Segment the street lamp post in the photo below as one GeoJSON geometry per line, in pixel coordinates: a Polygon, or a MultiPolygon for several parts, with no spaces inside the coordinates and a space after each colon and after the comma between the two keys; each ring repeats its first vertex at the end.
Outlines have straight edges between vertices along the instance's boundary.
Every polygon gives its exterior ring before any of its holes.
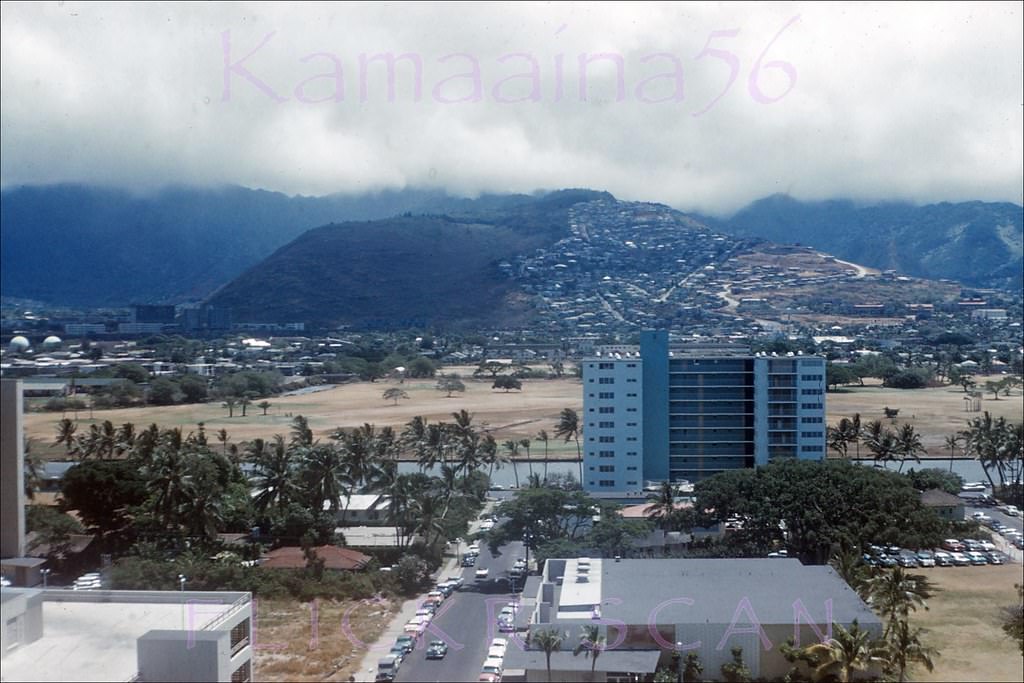
{"type": "Polygon", "coordinates": [[[677,675],[677,683],[682,683],[683,670],[682,661],[682,650],[683,644],[680,640],[675,643],[675,650],[674,657],[676,661],[677,675]]]}
{"type": "Polygon", "coordinates": [[[179,573],[178,578],[180,589],[180,591],[183,592],[187,578],[185,575],[179,573]]]}
{"type": "Polygon", "coordinates": [[[47,568],[43,568],[41,571],[43,582],[43,587],[45,590],[48,586],[48,576],[51,572],[51,570],[47,568]]]}

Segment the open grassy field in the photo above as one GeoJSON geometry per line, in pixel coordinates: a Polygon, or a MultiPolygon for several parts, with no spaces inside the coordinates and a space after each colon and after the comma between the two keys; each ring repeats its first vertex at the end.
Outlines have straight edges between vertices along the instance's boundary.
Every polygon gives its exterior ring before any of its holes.
{"type": "Polygon", "coordinates": [[[375,642],[398,607],[394,602],[375,603],[351,601],[304,603],[282,600],[254,601],[253,637],[256,647],[254,654],[254,680],[269,681],[346,681],[356,672],[365,653],[366,644],[375,642]]]}
{"type": "MultiPolygon", "coordinates": [[[[466,391],[448,398],[429,380],[361,382],[341,385],[319,392],[269,399],[272,405],[266,416],[253,405],[244,418],[237,413],[232,419],[219,402],[185,405],[95,411],[92,421],[87,410],[79,413],[81,431],[92,423],[108,419],[117,424],[132,422],[141,428],[154,422],[165,427],[179,426],[188,429],[203,421],[209,434],[225,428],[233,444],[258,437],[269,438],[278,432],[287,436],[293,415],[304,415],[317,436],[324,439],[336,427],[353,427],[367,423],[399,429],[414,416],[421,415],[431,421],[451,420],[451,413],[463,409],[473,413],[476,425],[490,429],[497,440],[532,438],[543,428],[551,438],[548,448],[550,458],[576,458],[575,444],[554,439],[554,426],[563,407],[582,412],[582,385],[579,379],[526,380],[521,391],[505,392],[491,389],[492,381],[468,379],[472,368],[455,368],[463,374],[466,391]],[[404,390],[410,397],[395,404],[382,398],[384,390],[394,387],[404,390]]],[[[963,391],[958,387],[905,390],[887,388],[870,383],[864,387],[852,387],[826,395],[829,424],[859,412],[863,422],[884,418],[883,407],[900,408],[899,417],[891,426],[910,421],[920,433],[929,456],[948,457],[950,452],[942,446],[945,437],[964,427],[967,419],[981,414],[964,412],[963,391]]],[[[60,413],[30,413],[25,416],[25,433],[34,440],[33,449],[48,458],[60,457],[63,451],[51,447],[60,413]]],[[[1024,420],[1021,393],[1017,389],[1010,397],[992,401],[990,394],[982,400],[981,408],[1016,421],[1024,420]]],[[[543,456],[543,444],[534,442],[531,454],[534,458],[543,456]]]]}
{"type": "Polygon", "coordinates": [[[913,570],[928,577],[941,591],[928,601],[929,610],[912,613],[911,624],[926,629],[926,644],[937,649],[941,655],[934,661],[935,670],[930,673],[918,666],[911,680],[930,681],[1024,681],[1024,662],[1016,643],[1001,631],[1001,609],[1014,603],[1016,599],[1014,584],[1022,581],[1020,564],[1008,564],[999,566],[934,568],[913,570]]]}
{"type": "MultiPolygon", "coordinates": [[[[492,381],[470,379],[467,372],[463,380],[467,391],[449,397],[435,389],[435,381],[423,380],[362,382],[340,385],[323,391],[301,395],[267,399],[273,404],[265,417],[256,406],[250,406],[246,417],[241,417],[237,408],[232,419],[219,402],[172,406],[161,406],[95,411],[90,421],[88,411],[79,412],[79,430],[89,429],[87,425],[108,419],[117,424],[131,422],[141,429],[154,422],[164,427],[195,428],[197,423],[203,422],[209,434],[226,429],[232,442],[236,443],[258,437],[269,438],[278,433],[288,436],[292,416],[305,415],[317,437],[324,438],[337,427],[353,427],[368,423],[381,427],[389,425],[398,430],[415,416],[421,415],[430,421],[451,421],[452,413],[464,409],[473,414],[476,426],[490,429],[499,443],[507,439],[534,438],[539,430],[546,429],[551,439],[548,448],[550,457],[576,457],[575,443],[566,444],[554,438],[554,427],[562,408],[582,409],[582,384],[576,378],[524,381],[523,390],[506,392],[491,389],[492,381]],[[403,390],[410,396],[395,404],[382,398],[383,391],[394,386],[403,390]]],[[[51,447],[61,415],[57,413],[28,413],[25,417],[25,434],[34,440],[33,451],[52,458],[61,456],[63,450],[51,447]]],[[[535,442],[530,453],[534,457],[543,457],[543,445],[535,442]]]]}
{"type": "MultiPolygon", "coordinates": [[[[944,446],[944,438],[966,427],[966,421],[982,414],[965,412],[964,392],[959,386],[906,390],[882,387],[879,381],[868,379],[866,387],[851,387],[826,395],[827,421],[833,425],[843,417],[849,417],[860,412],[862,424],[879,418],[893,429],[904,422],[912,424],[922,436],[922,441],[930,457],[950,457],[949,449],[944,446]],[[886,406],[900,409],[896,421],[885,419],[883,410],[886,406]]],[[[1020,390],[1014,390],[1010,396],[993,400],[988,392],[980,403],[981,411],[987,411],[996,417],[1003,416],[1014,422],[1024,421],[1024,405],[1020,390]]],[[[982,387],[986,378],[978,378],[978,385],[982,387]]]]}

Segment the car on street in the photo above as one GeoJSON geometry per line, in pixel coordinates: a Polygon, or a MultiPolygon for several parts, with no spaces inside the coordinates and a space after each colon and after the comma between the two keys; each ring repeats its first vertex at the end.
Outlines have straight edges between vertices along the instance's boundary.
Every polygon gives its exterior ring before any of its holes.
{"type": "Polygon", "coordinates": [[[500,650],[501,654],[496,656],[498,656],[503,659],[508,647],[508,640],[504,638],[493,638],[489,647],[489,653],[493,651],[496,652],[500,650]]]}
{"type": "Polygon", "coordinates": [[[486,580],[489,575],[489,570],[486,568],[478,568],[475,573],[475,578],[478,580],[486,580]]]}
{"type": "Polygon", "coordinates": [[[403,648],[404,652],[407,654],[414,650],[416,642],[415,638],[409,635],[402,635],[397,638],[395,642],[395,646],[399,646],[403,648]]]}
{"type": "Polygon", "coordinates": [[[397,659],[399,664],[403,662],[407,653],[406,652],[403,646],[395,644],[391,649],[389,653],[390,655],[394,655],[397,659]]]}
{"type": "Polygon", "coordinates": [[[482,672],[477,679],[479,683],[500,683],[502,677],[498,674],[482,672]]]}
{"type": "Polygon", "coordinates": [[[502,675],[503,667],[503,660],[495,658],[489,658],[485,660],[481,669],[481,673],[491,673],[500,676],[502,675]]]}
{"type": "Polygon", "coordinates": [[[426,655],[426,659],[443,659],[446,655],[448,651],[448,645],[443,641],[439,640],[435,640],[430,642],[427,648],[426,655]]]}
{"type": "Polygon", "coordinates": [[[489,531],[493,529],[495,525],[495,523],[489,519],[482,522],[481,521],[480,528],[481,531],[489,531]]]}
{"type": "Polygon", "coordinates": [[[434,609],[432,604],[430,607],[422,607],[416,610],[416,617],[422,617],[425,623],[429,623],[433,616],[436,610],[434,609]]]}
{"type": "Polygon", "coordinates": [[[464,567],[473,567],[476,563],[476,557],[471,555],[467,555],[463,557],[461,564],[464,567]]]}
{"type": "Polygon", "coordinates": [[[503,660],[506,652],[506,649],[499,646],[493,646],[488,649],[487,655],[487,659],[494,658],[503,660]]]}

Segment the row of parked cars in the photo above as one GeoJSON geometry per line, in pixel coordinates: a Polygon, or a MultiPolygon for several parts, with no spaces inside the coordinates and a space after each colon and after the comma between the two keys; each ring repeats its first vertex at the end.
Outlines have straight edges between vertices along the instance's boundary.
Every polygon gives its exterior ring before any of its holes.
{"type": "MultiPolygon", "coordinates": [[[[388,655],[379,660],[376,681],[393,681],[404,660],[415,650],[416,646],[440,605],[464,584],[464,579],[460,576],[452,576],[437,585],[434,590],[430,591],[413,616],[403,627],[403,635],[397,638],[388,655]]],[[[448,647],[444,641],[434,640],[429,643],[426,649],[426,659],[442,659],[447,655],[448,647]]]]}
{"type": "Polygon", "coordinates": [[[995,545],[988,541],[948,539],[942,542],[941,549],[912,551],[894,546],[885,547],[872,545],[863,556],[864,562],[870,566],[887,568],[899,566],[905,568],[983,565],[1004,563],[1006,557],[997,551],[995,545]]]}
{"type": "Polygon", "coordinates": [[[1001,522],[990,518],[982,513],[975,513],[974,518],[977,521],[1003,536],[1011,545],[1019,549],[1024,549],[1024,533],[1011,527],[1005,525],[1001,522]]]}
{"type": "Polygon", "coordinates": [[[503,672],[503,662],[508,646],[508,640],[503,638],[494,638],[490,644],[487,655],[481,667],[481,672],[477,681],[484,683],[500,683],[503,672]]]}

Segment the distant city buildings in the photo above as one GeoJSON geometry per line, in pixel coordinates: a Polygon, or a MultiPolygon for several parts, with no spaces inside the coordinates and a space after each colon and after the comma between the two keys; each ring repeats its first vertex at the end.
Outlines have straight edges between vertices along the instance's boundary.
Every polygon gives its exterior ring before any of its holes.
{"type": "Polygon", "coordinates": [[[822,460],[825,455],[825,360],[817,356],[758,356],[734,347],[696,346],[670,350],[667,331],[643,331],[638,352],[625,351],[583,360],[584,416],[584,490],[608,497],[638,497],[649,483],[664,481],[698,481],[723,471],[748,468],[784,458],[822,460]]]}

